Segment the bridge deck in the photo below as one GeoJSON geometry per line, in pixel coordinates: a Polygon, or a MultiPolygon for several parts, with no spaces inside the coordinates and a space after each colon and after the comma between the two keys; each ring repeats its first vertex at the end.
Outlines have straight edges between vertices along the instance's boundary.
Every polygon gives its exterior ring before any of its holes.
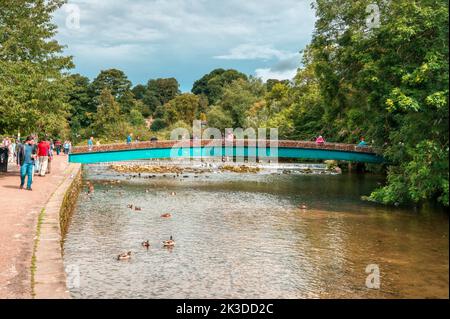
{"type": "Polygon", "coordinates": [[[233,142],[220,140],[211,140],[193,141],[187,140],[185,141],[171,141],[141,142],[129,144],[115,144],[96,146],[90,151],[87,146],[75,147],[69,157],[69,162],[89,164],[93,163],[166,158],[187,158],[231,156],[255,158],[290,158],[324,160],[339,160],[370,163],[383,163],[383,158],[379,156],[369,147],[359,147],[350,144],[328,143],[319,145],[314,142],[294,141],[281,141],[271,146],[269,141],[261,143],[254,140],[237,140],[233,142]]]}

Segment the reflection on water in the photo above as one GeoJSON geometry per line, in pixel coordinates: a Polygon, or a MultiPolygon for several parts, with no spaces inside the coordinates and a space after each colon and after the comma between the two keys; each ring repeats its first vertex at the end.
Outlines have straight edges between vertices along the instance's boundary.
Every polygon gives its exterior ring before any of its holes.
{"type": "Polygon", "coordinates": [[[171,174],[154,178],[132,178],[98,167],[87,167],[86,178],[94,182],[96,192],[90,197],[84,194],[80,196],[65,245],[65,264],[78,266],[81,278],[80,287],[73,287],[71,291],[74,298],[392,298],[431,297],[448,298],[449,280],[448,214],[427,209],[418,212],[405,209],[393,209],[362,202],[359,196],[366,195],[377,186],[379,179],[369,176],[311,176],[215,174],[174,178],[171,174]],[[381,273],[381,290],[366,289],[366,267],[369,263],[379,265],[381,273]],[[162,248],[162,241],[168,239],[172,234],[177,245],[172,249],[162,248]],[[117,261],[117,254],[131,250],[134,256],[128,261],[117,261]],[[147,250],[140,245],[143,240],[150,240],[151,247],[147,250]],[[143,208],[141,212],[126,207],[129,203],[143,208]],[[163,213],[171,213],[173,217],[167,220],[160,217],[163,213]],[[112,184],[108,181],[121,179],[121,183],[112,184]],[[305,211],[298,207],[303,204],[308,206],[305,211]]]}

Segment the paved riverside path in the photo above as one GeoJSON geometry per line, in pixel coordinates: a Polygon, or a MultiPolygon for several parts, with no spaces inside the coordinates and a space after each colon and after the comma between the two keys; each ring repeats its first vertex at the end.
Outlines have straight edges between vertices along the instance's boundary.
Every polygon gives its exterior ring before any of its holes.
{"type": "Polygon", "coordinates": [[[19,190],[20,179],[16,164],[12,164],[13,173],[0,173],[0,294],[0,299],[9,298],[31,298],[31,262],[38,217],[40,212],[44,207],[53,193],[69,174],[68,156],[63,155],[55,156],[52,165],[52,173],[44,177],[34,176],[32,187],[34,191],[19,190]]]}

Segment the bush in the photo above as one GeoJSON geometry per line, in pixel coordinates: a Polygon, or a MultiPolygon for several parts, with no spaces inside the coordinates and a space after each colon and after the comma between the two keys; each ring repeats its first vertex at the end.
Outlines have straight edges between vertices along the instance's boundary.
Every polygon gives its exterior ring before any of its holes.
{"type": "Polygon", "coordinates": [[[166,128],[167,126],[166,122],[163,120],[158,118],[154,120],[150,128],[151,128],[151,130],[156,132],[166,128]]]}

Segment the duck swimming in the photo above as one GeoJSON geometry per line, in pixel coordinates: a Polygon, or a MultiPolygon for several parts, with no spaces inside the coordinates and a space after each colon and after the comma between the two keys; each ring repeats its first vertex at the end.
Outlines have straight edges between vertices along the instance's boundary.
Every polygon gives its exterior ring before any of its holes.
{"type": "Polygon", "coordinates": [[[133,209],[133,205],[132,204],[128,204],[127,207],[128,208],[133,209]]]}
{"type": "Polygon", "coordinates": [[[140,211],[143,209],[140,207],[135,206],[134,210],[135,208],[135,211],[140,211]]]}
{"type": "Polygon", "coordinates": [[[117,260],[127,260],[131,258],[131,251],[128,251],[130,252],[120,254],[119,256],[118,254],[117,260]]]}
{"type": "Polygon", "coordinates": [[[305,204],[301,204],[303,205],[300,205],[300,208],[304,210],[308,209],[308,208],[305,204]]]}
{"type": "Polygon", "coordinates": [[[170,218],[173,216],[169,213],[165,213],[167,214],[163,214],[162,213],[161,218],[170,218]]]}
{"type": "Polygon", "coordinates": [[[149,240],[142,242],[141,245],[146,248],[149,248],[150,246],[149,240]]]}
{"type": "Polygon", "coordinates": [[[171,235],[169,240],[167,240],[163,241],[164,248],[165,247],[171,247],[175,246],[175,241],[174,241],[172,236],[171,235]]]}

